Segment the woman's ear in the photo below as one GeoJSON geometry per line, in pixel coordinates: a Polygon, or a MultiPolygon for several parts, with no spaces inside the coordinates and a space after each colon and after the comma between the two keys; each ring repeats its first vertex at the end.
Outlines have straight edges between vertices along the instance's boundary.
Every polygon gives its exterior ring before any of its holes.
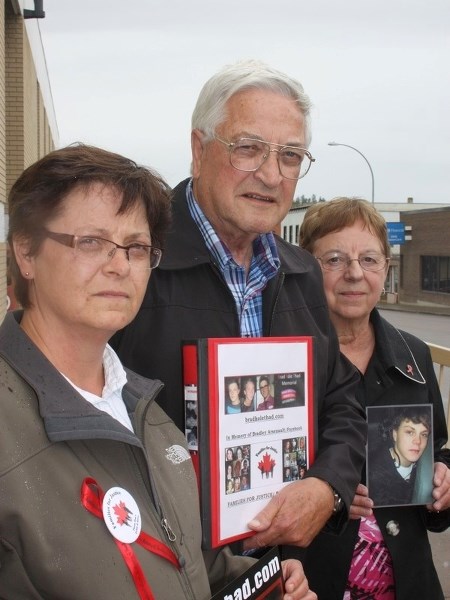
{"type": "Polygon", "coordinates": [[[30,255],[31,242],[28,238],[18,237],[14,237],[12,241],[12,249],[18,266],[23,277],[27,279],[32,279],[34,276],[34,257],[30,255]]]}
{"type": "Polygon", "coordinates": [[[392,431],[392,436],[394,443],[397,441],[397,432],[394,428],[392,431]]]}

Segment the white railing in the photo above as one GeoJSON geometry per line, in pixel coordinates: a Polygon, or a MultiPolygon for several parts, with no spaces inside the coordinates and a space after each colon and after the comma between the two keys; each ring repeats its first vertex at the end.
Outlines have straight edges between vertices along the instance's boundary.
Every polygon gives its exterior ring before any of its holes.
{"type": "Polygon", "coordinates": [[[431,353],[432,359],[436,366],[438,381],[441,392],[442,398],[446,412],[447,422],[448,438],[447,447],[450,448],[450,370],[450,348],[428,343],[431,353]]]}

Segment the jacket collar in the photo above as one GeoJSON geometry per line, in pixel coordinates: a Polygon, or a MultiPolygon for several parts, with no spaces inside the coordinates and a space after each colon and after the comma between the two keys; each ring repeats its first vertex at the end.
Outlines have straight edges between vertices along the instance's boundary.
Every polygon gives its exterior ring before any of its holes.
{"type": "Polygon", "coordinates": [[[179,184],[173,191],[172,200],[172,224],[167,236],[165,247],[161,262],[158,269],[169,270],[189,268],[211,262],[211,258],[205,244],[201,234],[190,214],[186,199],[186,188],[190,179],[186,179],[179,184]]]}
{"type": "MultiPolygon", "coordinates": [[[[203,238],[189,211],[186,199],[186,188],[190,179],[185,179],[173,190],[172,201],[172,225],[167,235],[165,248],[161,262],[157,269],[168,270],[185,269],[212,262],[211,256],[208,251],[203,238]]],[[[311,259],[308,253],[282,240],[279,236],[275,236],[281,265],[280,270],[287,274],[308,272],[311,268],[311,259]]]]}
{"type": "Polygon", "coordinates": [[[369,317],[375,329],[376,342],[381,350],[380,354],[387,367],[395,368],[399,372],[405,377],[420,384],[425,384],[426,381],[418,366],[414,356],[401,331],[397,329],[380,315],[377,309],[374,309],[369,317]]]}
{"type": "MultiPolygon", "coordinates": [[[[98,410],[80,395],[53,366],[19,326],[24,311],[16,311],[7,314],[0,328],[0,354],[4,359],[36,393],[40,412],[48,437],[52,442],[82,439],[104,438],[117,440],[136,445],[141,444],[135,435],[108,414],[98,410]]],[[[162,386],[161,382],[148,380],[127,370],[127,381],[123,391],[124,400],[129,412],[133,413],[140,398],[153,399],[162,386]]]]}

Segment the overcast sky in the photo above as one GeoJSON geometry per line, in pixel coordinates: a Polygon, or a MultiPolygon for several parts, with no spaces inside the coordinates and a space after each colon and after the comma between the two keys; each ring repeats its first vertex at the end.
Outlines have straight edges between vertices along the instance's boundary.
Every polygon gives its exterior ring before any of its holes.
{"type": "Polygon", "coordinates": [[[371,197],[371,177],[369,167],[358,153],[347,147],[331,147],[326,143],[334,141],[354,146],[368,158],[374,173],[376,202],[404,202],[411,195],[415,202],[450,203],[450,0],[127,0],[44,0],[45,19],[39,21],[60,136],[60,146],[79,140],[113,150],[157,169],[172,186],[190,174],[190,117],[203,82],[224,65],[245,58],[259,58],[299,79],[313,102],[313,140],[310,149],[317,162],[298,186],[297,195],[332,197],[340,195],[371,197]]]}

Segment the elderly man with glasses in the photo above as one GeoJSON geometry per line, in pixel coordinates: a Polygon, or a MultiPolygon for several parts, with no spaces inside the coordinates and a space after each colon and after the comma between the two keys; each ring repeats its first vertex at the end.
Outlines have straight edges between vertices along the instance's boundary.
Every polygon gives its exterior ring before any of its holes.
{"type": "Polygon", "coordinates": [[[258,61],[243,61],[220,70],[203,86],[192,117],[192,177],[179,184],[173,192],[173,223],[159,268],[152,277],[141,309],[135,321],[116,337],[114,345],[125,365],[146,376],[158,376],[167,384],[162,405],[179,427],[183,427],[184,402],[182,382],[181,341],[195,338],[303,335],[314,336],[315,351],[314,384],[318,452],[306,478],[284,488],[249,525],[257,534],[245,542],[247,547],[283,544],[306,547],[324,526],[337,530],[345,523],[364,461],[366,428],[364,415],[353,398],[357,372],[340,354],[337,338],[329,319],[319,264],[308,253],[287,243],[272,233],[290,209],[298,180],[306,174],[314,160],[307,148],[310,142],[310,100],[296,80],[258,61]]]}

